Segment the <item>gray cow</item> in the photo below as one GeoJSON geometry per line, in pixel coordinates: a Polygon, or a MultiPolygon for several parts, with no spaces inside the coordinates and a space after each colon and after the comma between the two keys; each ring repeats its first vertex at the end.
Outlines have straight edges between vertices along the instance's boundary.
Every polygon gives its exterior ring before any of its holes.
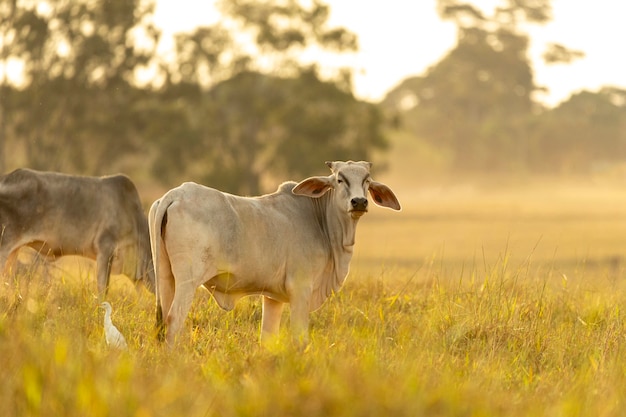
{"type": "Polygon", "coordinates": [[[142,280],[148,289],[154,293],[154,275],[151,255],[147,220],[142,208],[137,190],[131,180],[123,175],[100,177],[82,177],[50,172],[41,172],[28,169],[19,169],[0,177],[0,269],[5,276],[12,272],[20,248],[26,246],[33,248],[41,255],[51,259],[66,255],[79,255],[96,260],[98,293],[102,297],[107,293],[110,273],[122,273],[135,281],[142,280]]]}
{"type": "Polygon", "coordinates": [[[284,302],[291,304],[291,326],[295,339],[305,341],[308,337],[309,312],[318,309],[329,295],[340,289],[347,275],[355,241],[355,232],[358,221],[368,209],[367,192],[371,194],[376,204],[400,211],[400,205],[391,189],[370,177],[370,162],[326,162],[333,173],[329,176],[311,177],[299,183],[289,182],[282,184],[276,192],[259,197],[239,197],[193,183],[186,183],[168,192],[151,206],[149,217],[150,232],[157,287],[157,326],[169,344],[173,343],[189,311],[197,287],[203,286],[210,291],[219,305],[226,310],[232,309],[239,298],[253,294],[263,295],[261,341],[269,339],[278,332],[284,302]]]}

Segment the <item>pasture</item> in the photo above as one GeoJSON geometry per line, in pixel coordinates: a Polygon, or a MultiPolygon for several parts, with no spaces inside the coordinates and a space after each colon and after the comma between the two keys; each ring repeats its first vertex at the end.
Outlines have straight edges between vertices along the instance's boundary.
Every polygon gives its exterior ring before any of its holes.
{"type": "Polygon", "coordinates": [[[351,272],[341,292],[328,300],[311,318],[311,343],[303,352],[290,344],[287,307],[279,344],[264,349],[258,342],[261,308],[259,298],[243,299],[232,312],[222,312],[206,293],[199,289],[178,348],[168,352],[154,338],[154,298],[145,290],[136,293],[124,277],[114,277],[108,299],[113,304],[113,321],[128,339],[129,352],[115,352],[106,348],[92,267],[87,262],[63,261],[51,267],[25,268],[15,281],[3,284],[0,294],[0,398],[4,415],[123,416],[361,416],[365,415],[450,416],[620,416],[626,406],[626,183],[614,182],[537,180],[508,184],[403,187],[383,178],[395,190],[404,208],[400,214],[374,207],[360,222],[351,272]]]}

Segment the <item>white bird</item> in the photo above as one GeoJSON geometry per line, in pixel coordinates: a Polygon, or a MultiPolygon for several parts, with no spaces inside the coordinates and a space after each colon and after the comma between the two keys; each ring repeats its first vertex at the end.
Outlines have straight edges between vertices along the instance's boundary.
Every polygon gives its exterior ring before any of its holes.
{"type": "Polygon", "coordinates": [[[105,338],[108,346],[121,350],[127,350],[127,344],[125,339],[123,335],[115,326],[112,322],[111,317],[112,311],[112,307],[109,302],[106,301],[101,304],[101,308],[105,309],[104,324],[105,338]]]}

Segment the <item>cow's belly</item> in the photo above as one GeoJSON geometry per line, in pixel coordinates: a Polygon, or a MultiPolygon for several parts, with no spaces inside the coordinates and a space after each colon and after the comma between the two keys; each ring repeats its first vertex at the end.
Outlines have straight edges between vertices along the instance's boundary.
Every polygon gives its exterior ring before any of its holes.
{"type": "Polygon", "coordinates": [[[67,255],[78,255],[90,258],[95,259],[96,255],[90,249],[75,245],[63,245],[62,243],[48,240],[48,241],[35,240],[30,242],[26,245],[38,252],[39,255],[52,259],[67,255]]]}
{"type": "Polygon", "coordinates": [[[229,273],[222,273],[210,279],[203,285],[210,291],[215,291],[227,294],[241,294],[245,295],[264,294],[271,294],[277,297],[285,297],[284,279],[279,280],[276,276],[243,278],[229,273]]]}
{"type": "Polygon", "coordinates": [[[229,273],[222,273],[213,277],[202,285],[213,295],[213,296],[221,307],[227,310],[231,310],[238,299],[246,296],[255,295],[264,295],[282,302],[288,302],[289,300],[284,287],[284,280],[276,276],[242,278],[237,275],[229,273]]]}

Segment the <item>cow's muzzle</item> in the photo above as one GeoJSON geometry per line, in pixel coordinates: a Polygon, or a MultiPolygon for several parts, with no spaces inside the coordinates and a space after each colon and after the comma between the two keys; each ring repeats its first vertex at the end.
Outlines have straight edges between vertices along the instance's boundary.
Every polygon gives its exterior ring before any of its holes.
{"type": "Polygon", "coordinates": [[[357,218],[360,217],[367,212],[368,201],[367,198],[358,197],[351,199],[351,208],[350,212],[353,218],[357,218]]]}

